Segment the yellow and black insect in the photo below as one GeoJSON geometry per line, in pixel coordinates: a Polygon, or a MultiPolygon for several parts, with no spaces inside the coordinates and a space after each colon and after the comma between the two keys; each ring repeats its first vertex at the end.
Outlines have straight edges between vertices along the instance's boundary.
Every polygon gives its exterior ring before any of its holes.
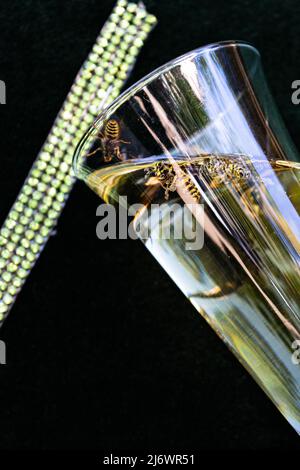
{"type": "Polygon", "coordinates": [[[102,151],[104,162],[110,162],[115,155],[119,160],[123,160],[122,154],[120,150],[120,144],[129,144],[130,142],[121,139],[121,127],[119,123],[116,119],[109,119],[104,125],[102,130],[98,132],[96,138],[101,141],[101,145],[91,152],[86,155],[88,157],[95,154],[99,151],[102,151]]]}
{"type": "Polygon", "coordinates": [[[155,177],[159,182],[165,191],[165,200],[169,199],[169,193],[175,191],[180,187],[188,191],[193,198],[198,201],[200,200],[200,192],[195,184],[192,180],[192,175],[199,177],[200,175],[204,176],[209,187],[217,187],[224,183],[234,182],[240,184],[248,180],[250,176],[250,172],[237,156],[218,157],[214,155],[205,154],[191,160],[177,161],[180,171],[175,172],[173,165],[169,162],[164,161],[155,162],[150,168],[146,170],[146,175],[155,177]]]}
{"type": "MultiPolygon", "coordinates": [[[[195,185],[192,181],[190,176],[185,172],[183,168],[180,168],[180,172],[176,173],[173,167],[170,163],[160,161],[155,163],[152,167],[146,170],[146,176],[152,176],[156,178],[159,182],[165,192],[165,199],[168,200],[170,192],[175,192],[179,186],[186,190],[197,202],[200,198],[200,193],[195,185]]],[[[181,167],[189,165],[187,164],[181,163],[181,167]]]]}

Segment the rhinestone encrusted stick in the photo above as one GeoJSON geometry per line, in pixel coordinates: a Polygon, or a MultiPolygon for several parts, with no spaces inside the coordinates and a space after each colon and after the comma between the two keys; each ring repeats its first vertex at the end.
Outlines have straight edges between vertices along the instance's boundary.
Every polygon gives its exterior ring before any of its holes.
{"type": "Polygon", "coordinates": [[[87,59],[82,66],[43,146],[37,157],[23,186],[0,231],[0,325],[2,324],[48,239],[53,232],[75,180],[72,170],[72,159],[75,148],[79,140],[88,129],[99,112],[105,99],[105,105],[116,98],[129,75],[141,48],[148,35],[156,23],[156,18],[147,12],[143,4],[135,4],[123,0],[119,0],[102,29],[87,59]]]}

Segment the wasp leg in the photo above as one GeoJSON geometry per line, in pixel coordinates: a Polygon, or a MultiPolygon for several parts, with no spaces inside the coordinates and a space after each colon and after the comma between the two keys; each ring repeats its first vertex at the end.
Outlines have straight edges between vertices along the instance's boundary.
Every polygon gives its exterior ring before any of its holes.
{"type": "Polygon", "coordinates": [[[162,185],[163,189],[165,189],[165,199],[168,200],[169,198],[169,193],[171,192],[175,192],[176,190],[177,175],[176,174],[173,178],[173,179],[168,185],[168,182],[165,183],[165,185],[162,185]]]}
{"type": "Polygon", "coordinates": [[[87,154],[86,153],[86,157],[92,156],[93,155],[99,151],[102,150],[102,147],[100,146],[98,147],[93,151],[87,154]]]}
{"type": "Polygon", "coordinates": [[[115,152],[115,156],[120,160],[123,161],[121,160],[125,160],[124,159],[121,154],[120,149],[119,147],[116,147],[114,151],[115,152]]]}

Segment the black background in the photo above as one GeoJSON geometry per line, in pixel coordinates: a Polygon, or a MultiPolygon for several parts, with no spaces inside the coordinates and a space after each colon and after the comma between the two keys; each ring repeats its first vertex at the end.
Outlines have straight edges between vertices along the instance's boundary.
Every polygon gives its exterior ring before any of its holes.
{"type": "MultiPolygon", "coordinates": [[[[81,183],[77,183],[57,227],[57,235],[51,238],[33,271],[0,333],[0,338],[7,343],[7,366],[0,366],[0,448],[5,449],[98,449],[107,452],[114,449],[176,450],[233,449],[299,449],[298,436],[251,378],[138,241],[98,241],[95,234],[97,197],[81,183]]],[[[0,79],[5,80],[7,88],[7,104],[0,108],[1,126],[0,217],[3,222],[47,134],[77,71],[87,55],[114,2],[97,0],[0,0],[0,79]]],[[[297,0],[241,1],[199,0],[146,1],[149,10],[158,16],[159,24],[144,48],[129,82],[133,82],[164,62],[201,45],[225,39],[241,39],[251,42],[260,50],[269,83],[293,139],[300,146],[299,127],[300,123],[299,108],[291,104],[291,82],[299,77],[300,42],[299,37],[300,4],[297,0]]]]}

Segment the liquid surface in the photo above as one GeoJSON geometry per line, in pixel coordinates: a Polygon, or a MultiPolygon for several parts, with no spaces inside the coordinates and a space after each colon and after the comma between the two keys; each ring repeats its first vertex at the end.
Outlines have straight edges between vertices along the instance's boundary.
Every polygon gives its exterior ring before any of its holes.
{"type": "Polygon", "coordinates": [[[199,312],[209,323],[266,392],[295,429],[300,433],[300,365],[293,361],[295,339],[300,338],[299,294],[300,290],[299,265],[300,241],[300,164],[285,161],[248,158],[242,155],[224,156],[200,155],[187,161],[179,157],[169,159],[156,157],[115,163],[85,174],[85,181],[107,202],[117,201],[119,195],[127,195],[128,204],[142,203],[145,210],[139,210],[135,217],[135,224],[150,230],[149,238],[142,241],[199,312]],[[171,237],[163,238],[160,231],[163,224],[171,224],[173,230],[182,218],[185,204],[202,204],[201,218],[196,212],[192,214],[192,223],[204,232],[204,245],[201,249],[191,250],[186,248],[188,239],[171,237]],[[152,203],[159,204],[157,224],[149,223],[149,208],[152,203]],[[174,217],[170,220],[169,208],[176,202],[174,217]]]}

